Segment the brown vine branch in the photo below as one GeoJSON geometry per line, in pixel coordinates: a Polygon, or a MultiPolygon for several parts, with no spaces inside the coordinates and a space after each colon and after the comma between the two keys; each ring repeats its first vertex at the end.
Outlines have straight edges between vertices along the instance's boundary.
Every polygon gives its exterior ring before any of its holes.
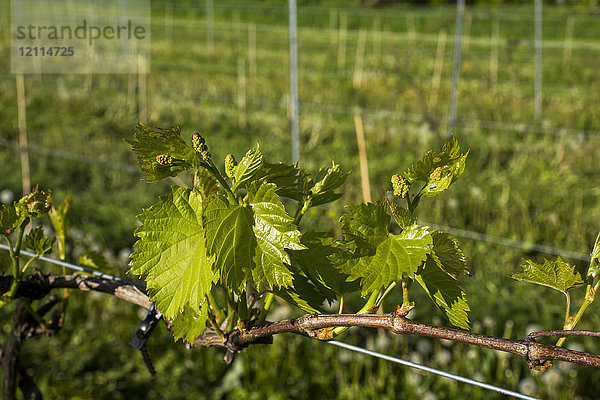
{"type": "Polygon", "coordinates": [[[525,339],[530,339],[532,340],[539,337],[554,336],[567,336],[571,335],[588,336],[600,337],[600,332],[595,331],[583,330],[552,330],[550,331],[532,332],[527,335],[525,339]]]}
{"type": "MultiPolygon", "coordinates": [[[[273,335],[285,333],[301,334],[312,338],[324,340],[331,338],[331,332],[325,329],[341,326],[381,328],[396,334],[412,334],[450,340],[519,355],[533,368],[544,366],[547,360],[567,361],[596,367],[600,367],[600,355],[576,351],[535,342],[531,336],[525,339],[505,339],[457,329],[430,325],[407,319],[400,313],[394,313],[379,315],[350,314],[335,314],[305,315],[298,318],[279,321],[251,327],[243,331],[235,330],[226,332],[224,340],[215,333],[213,329],[208,328],[194,340],[192,346],[216,346],[225,347],[232,352],[238,352],[252,344],[272,342],[273,335]]],[[[54,276],[44,276],[38,275],[33,279],[29,278],[26,282],[31,286],[37,285],[42,293],[55,288],[69,288],[83,290],[94,290],[117,296],[124,300],[148,309],[151,303],[146,294],[136,287],[128,284],[94,277],[78,275],[54,276]]],[[[548,333],[538,332],[534,337],[552,335],[560,335],[569,334],[562,331],[549,331],[548,333]]],[[[11,285],[5,281],[8,277],[1,277],[0,282],[0,292],[11,285]]],[[[571,333],[583,331],[566,331],[571,333]]],[[[27,290],[33,290],[32,286],[27,290]]]]}

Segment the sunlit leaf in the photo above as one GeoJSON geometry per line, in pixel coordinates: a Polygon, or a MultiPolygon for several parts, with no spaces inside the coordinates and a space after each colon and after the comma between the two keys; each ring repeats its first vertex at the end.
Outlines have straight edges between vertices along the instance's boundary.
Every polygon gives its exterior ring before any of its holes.
{"type": "Polygon", "coordinates": [[[409,277],[413,276],[431,251],[432,239],[426,227],[414,225],[405,229],[398,235],[389,235],[376,244],[374,252],[367,252],[359,247],[353,252],[346,253],[332,257],[332,261],[345,273],[349,275],[349,280],[360,279],[362,295],[378,290],[394,281],[401,280],[404,273],[409,277]]]}
{"type": "Polygon", "coordinates": [[[526,260],[525,264],[521,265],[523,272],[511,274],[509,277],[516,280],[532,283],[549,287],[566,294],[568,289],[578,284],[584,283],[579,273],[575,270],[575,266],[571,266],[559,257],[554,261],[545,259],[543,264],[536,263],[530,260],[526,260]]]}
{"type": "Polygon", "coordinates": [[[423,197],[432,197],[442,192],[450,187],[464,171],[467,156],[469,152],[461,154],[459,144],[453,135],[449,142],[444,145],[440,153],[436,153],[431,150],[427,152],[422,160],[415,163],[404,173],[411,184],[417,181],[425,183],[425,186],[421,192],[423,197]]]}
{"type": "Polygon", "coordinates": [[[43,228],[39,226],[30,231],[30,233],[25,236],[24,242],[25,248],[29,249],[36,253],[37,255],[42,256],[52,251],[52,246],[55,241],[55,237],[46,237],[43,232],[43,228]]]}
{"type": "Polygon", "coordinates": [[[263,164],[263,156],[257,144],[256,148],[248,151],[238,164],[233,177],[233,186],[232,188],[234,191],[246,183],[251,181],[263,164]]]}
{"type": "Polygon", "coordinates": [[[399,227],[403,229],[416,223],[416,217],[407,209],[395,203],[388,201],[388,204],[393,217],[399,226],[399,227]]]}
{"type": "Polygon", "coordinates": [[[205,329],[208,313],[208,303],[205,301],[197,312],[187,305],[184,307],[183,312],[176,317],[172,324],[172,329],[174,340],[182,339],[190,344],[193,344],[194,339],[200,335],[205,329]]]}
{"type": "Polygon", "coordinates": [[[434,231],[431,233],[433,240],[433,252],[431,256],[432,258],[441,269],[448,274],[456,277],[462,274],[469,275],[468,264],[468,260],[461,249],[460,249],[458,241],[451,235],[445,232],[434,231]]]}
{"type": "Polygon", "coordinates": [[[152,182],[160,180],[170,176],[175,176],[184,171],[191,168],[200,166],[201,161],[192,148],[187,145],[181,136],[181,131],[179,126],[169,129],[153,128],[141,123],[136,126],[136,131],[133,139],[125,139],[132,147],[133,151],[137,153],[138,161],[142,170],[145,174],[144,180],[148,182],[152,182]],[[173,162],[168,165],[163,165],[158,163],[156,157],[165,155],[169,156],[173,158],[173,162]]]}
{"type": "Polygon", "coordinates": [[[253,260],[256,246],[256,240],[252,227],[254,223],[252,216],[252,210],[248,207],[229,204],[226,198],[218,194],[211,201],[205,211],[205,216],[207,247],[209,254],[215,258],[215,270],[219,272],[223,283],[231,290],[238,291],[245,285],[247,274],[251,271],[254,264],[253,260]]]}
{"type": "Polygon", "coordinates": [[[145,210],[138,217],[142,224],[135,233],[139,238],[131,258],[129,274],[145,275],[149,297],[166,317],[171,319],[176,317],[186,305],[197,310],[210,290],[212,283],[218,279],[218,273],[213,272],[212,266],[214,258],[207,252],[205,234],[202,222],[202,215],[205,205],[199,192],[174,186],[170,195],[162,197],[158,203],[145,210]]]}
{"type": "Polygon", "coordinates": [[[255,181],[249,186],[247,199],[252,208],[254,223],[252,227],[256,238],[257,246],[254,258],[255,265],[252,270],[253,281],[257,284],[264,283],[270,288],[275,287],[289,287],[292,283],[292,274],[286,265],[290,263],[290,258],[285,249],[294,250],[302,250],[307,248],[300,243],[301,235],[291,217],[287,214],[285,209],[275,192],[276,185],[270,183],[255,181]]]}
{"type": "Polygon", "coordinates": [[[463,329],[469,330],[469,321],[468,314],[470,308],[467,302],[466,295],[460,286],[460,282],[449,276],[446,272],[439,268],[438,264],[432,257],[428,257],[426,262],[420,267],[414,279],[420,284],[439,309],[445,314],[453,325],[463,329]]]}

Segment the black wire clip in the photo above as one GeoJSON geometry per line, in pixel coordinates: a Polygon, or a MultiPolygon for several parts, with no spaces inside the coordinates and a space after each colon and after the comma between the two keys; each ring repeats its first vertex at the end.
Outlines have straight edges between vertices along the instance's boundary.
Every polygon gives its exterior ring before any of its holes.
{"type": "Polygon", "coordinates": [[[154,303],[153,302],[147,313],[145,318],[141,321],[137,330],[129,342],[131,346],[141,351],[145,363],[149,371],[153,375],[157,374],[152,363],[146,347],[146,343],[158,323],[162,319],[162,314],[156,310],[154,303]]]}

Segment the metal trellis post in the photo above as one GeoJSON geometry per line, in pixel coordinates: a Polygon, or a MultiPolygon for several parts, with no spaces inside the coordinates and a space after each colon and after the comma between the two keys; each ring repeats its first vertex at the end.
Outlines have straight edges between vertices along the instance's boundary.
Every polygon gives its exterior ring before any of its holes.
{"type": "Polygon", "coordinates": [[[290,120],[292,140],[292,162],[299,160],[299,123],[298,119],[299,113],[298,88],[298,61],[297,38],[297,11],[296,0],[289,0],[289,40],[290,62],[290,120]]]}
{"type": "Polygon", "coordinates": [[[462,30],[465,6],[465,0],[458,0],[457,5],[454,45],[453,60],[453,68],[450,107],[448,121],[448,130],[452,132],[456,122],[458,89],[460,69],[461,57],[462,30]]]}

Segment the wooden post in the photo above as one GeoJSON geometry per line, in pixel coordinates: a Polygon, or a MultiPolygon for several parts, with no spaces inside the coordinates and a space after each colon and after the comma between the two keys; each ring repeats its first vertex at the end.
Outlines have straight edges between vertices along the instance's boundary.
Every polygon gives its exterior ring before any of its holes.
{"type": "Polygon", "coordinates": [[[433,110],[437,105],[439,97],[439,92],[441,80],[441,76],[443,67],[443,63],[445,54],[445,46],[446,42],[447,34],[445,30],[441,30],[438,37],[436,56],[434,67],[434,71],[432,81],[431,91],[431,95],[429,105],[430,110],[433,110]]]}
{"type": "Polygon", "coordinates": [[[338,52],[337,56],[338,60],[338,70],[344,70],[346,62],[346,47],[348,23],[348,17],[346,12],[340,12],[340,26],[338,32],[338,52]]]}
{"type": "Polygon", "coordinates": [[[242,59],[238,59],[238,93],[237,100],[238,110],[239,126],[246,127],[247,120],[246,111],[246,76],[245,61],[242,59]]]}
{"type": "Polygon", "coordinates": [[[363,66],[366,41],[366,30],[360,29],[358,34],[356,55],[355,60],[355,66],[353,80],[353,84],[355,88],[360,88],[362,83],[363,66]]]}
{"type": "Polygon", "coordinates": [[[573,43],[574,21],[575,17],[569,16],[566,23],[566,32],[564,45],[563,50],[563,58],[562,62],[564,70],[568,70],[570,65],[572,50],[573,43]]]}
{"type": "Polygon", "coordinates": [[[490,46],[491,44],[490,55],[490,82],[493,86],[497,84],[498,74],[498,64],[499,42],[499,22],[498,18],[494,18],[492,25],[492,30],[491,39],[490,46]]]}
{"type": "Polygon", "coordinates": [[[24,78],[22,74],[17,74],[16,78],[18,117],[19,147],[21,165],[22,185],[23,194],[31,193],[30,167],[29,162],[28,143],[26,121],[26,101],[24,83],[24,78]]]}
{"type": "Polygon", "coordinates": [[[138,116],[140,122],[148,123],[147,96],[147,79],[146,62],[143,56],[139,55],[138,58],[138,85],[139,89],[138,93],[139,113],[139,118],[138,116]]]}
{"type": "Polygon", "coordinates": [[[354,117],[355,128],[357,139],[358,148],[359,154],[360,168],[361,174],[361,185],[363,198],[363,202],[367,203],[372,201],[371,200],[370,179],[369,178],[368,163],[363,126],[362,117],[357,113],[354,117]]]}

